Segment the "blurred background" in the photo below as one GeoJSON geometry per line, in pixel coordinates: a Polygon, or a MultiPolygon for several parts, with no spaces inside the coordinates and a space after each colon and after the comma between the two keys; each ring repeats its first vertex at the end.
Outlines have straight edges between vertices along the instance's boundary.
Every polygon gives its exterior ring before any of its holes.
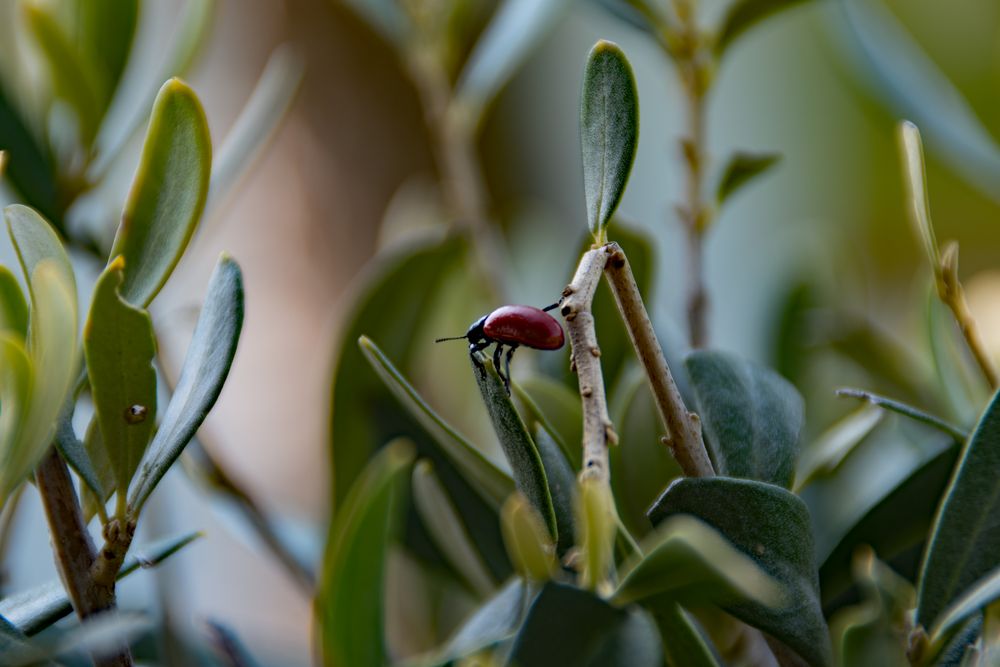
{"type": "MultiPolygon", "coordinates": [[[[717,72],[708,110],[708,149],[716,171],[733,150],[778,152],[781,163],[727,203],[706,239],[710,343],[776,367],[796,383],[807,399],[807,431],[815,435],[850,408],[832,390],[847,383],[906,393],[929,373],[925,318],[930,272],[906,216],[895,136],[897,120],[911,117],[925,133],[931,203],[939,239],[960,239],[962,281],[994,355],[1000,356],[1000,158],[974,139],[1000,137],[1000,8],[994,0],[858,2],[884,23],[856,26],[841,0],[818,0],[786,12],[739,40],[717,72]],[[894,367],[872,375],[868,362],[877,358],[894,367]]],[[[304,78],[280,127],[230,193],[218,204],[153,310],[164,361],[180,363],[214,259],[224,249],[241,261],[247,285],[247,318],[237,360],[220,401],[200,435],[205,446],[264,508],[304,561],[318,561],[328,520],[330,390],[334,356],[371,258],[444,223],[441,159],[427,121],[426,93],[414,81],[414,52],[399,48],[358,4],[320,0],[219,0],[203,51],[186,78],[203,101],[216,146],[228,134],[274,49],[287,43],[304,65],[304,78]]],[[[684,353],[685,244],[674,207],[682,199],[684,177],[678,142],[686,128],[677,73],[648,36],[610,15],[596,2],[567,2],[487,109],[474,147],[482,168],[485,213],[510,263],[506,292],[512,302],[550,304],[570,278],[586,231],[578,132],[579,88],[587,51],[598,38],[618,42],[633,62],[641,105],[640,149],[619,216],[654,239],[658,258],[651,309],[671,355],[684,353]]],[[[123,584],[123,605],[146,606],[153,595],[179,636],[197,632],[206,619],[224,619],[263,665],[310,664],[311,599],[272,558],[227,503],[203,492],[178,469],[156,496],[144,529],[150,537],[175,529],[200,528],[207,536],[163,567],[123,584]]],[[[447,288],[456,300],[448,316],[418,332],[428,347],[415,382],[469,434],[487,433],[483,415],[457,410],[472,384],[441,391],[430,378],[465,361],[456,348],[430,350],[432,337],[459,334],[475,316],[496,306],[481,297],[463,300],[461,285],[447,288]]],[[[33,497],[27,499],[5,567],[11,591],[53,578],[48,539],[33,497]]],[[[141,86],[155,71],[185,3],[147,0],[140,19],[138,55],[126,71],[125,85],[141,86]]],[[[496,5],[488,0],[467,3],[455,58],[466,56],[496,5]]],[[[132,154],[114,167],[105,199],[119,202],[133,171],[139,143],[133,139],[132,154]]],[[[1,71],[35,68],[24,48],[0,54],[1,71]]],[[[3,0],[0,35],[17,34],[16,0],[3,0]]],[[[699,18],[713,25],[730,3],[705,0],[699,18]]],[[[514,369],[548,364],[535,353],[521,354],[514,369]]],[[[101,210],[99,195],[72,214],[86,224],[88,211],[101,210]]]]}

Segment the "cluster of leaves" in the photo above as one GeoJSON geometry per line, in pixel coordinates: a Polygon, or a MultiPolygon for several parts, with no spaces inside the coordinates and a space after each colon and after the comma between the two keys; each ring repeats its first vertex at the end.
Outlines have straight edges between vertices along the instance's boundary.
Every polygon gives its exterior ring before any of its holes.
{"type": "MultiPolygon", "coordinates": [[[[520,374],[510,399],[488,358],[471,364],[501,456],[464,436],[432,404],[441,402],[440,377],[456,367],[435,356],[436,379],[410,383],[428,367],[423,333],[455,324],[448,300],[479,293],[451,287],[467,270],[475,242],[462,235],[438,235],[378,259],[361,288],[340,342],[333,400],[334,513],[316,609],[321,654],[326,664],[710,665],[746,661],[750,664],[988,664],[996,654],[997,536],[992,516],[997,465],[997,401],[973,393],[976,415],[949,413],[961,427],[900,401],[856,391],[867,403],[809,442],[803,442],[804,400],[780,374],[725,352],[697,351],[685,359],[682,391],[701,422],[717,477],[686,479],[660,442],[654,405],[607,294],[597,294],[593,308],[619,446],[611,448],[611,488],[578,481],[582,412],[571,378],[555,374],[520,374]],[[890,470],[878,457],[889,441],[912,452],[902,467],[890,470]],[[845,481],[867,468],[882,477],[863,494],[845,481]],[[762,631],[768,642],[752,647],[747,627],[762,631]],[[404,583],[385,575],[393,569],[406,571],[404,583]],[[400,638],[399,626],[422,636],[400,638]],[[455,608],[468,610],[459,624],[455,608]]],[[[638,121],[635,87],[627,61],[615,46],[601,42],[591,54],[583,84],[581,127],[588,221],[594,243],[603,244],[634,159],[638,121]]],[[[744,0],[734,3],[717,32],[704,37],[716,59],[756,23],[798,2],[744,0]]],[[[922,156],[905,128],[911,197],[937,278],[958,271],[936,247],[926,208],[922,156]]],[[[602,3],[678,54],[657,3],[609,0],[602,3]]],[[[773,156],[736,156],[720,175],[718,202],[773,164],[773,156]]],[[[934,353],[945,389],[970,374],[961,339],[940,337],[934,353]]],[[[653,255],[645,237],[614,223],[610,228],[628,254],[646,298],[653,255]]],[[[947,310],[931,302],[935,329],[947,330],[947,310]]],[[[501,2],[500,17],[522,4],[501,2]]]]}
{"type": "Polygon", "coordinates": [[[160,379],[153,322],[148,309],[183,256],[212,199],[216,202],[279,120],[296,87],[302,66],[288,51],[278,51],[214,163],[207,120],[197,95],[177,77],[190,67],[207,36],[214,2],[187,2],[174,41],[154,77],[163,87],[125,81],[142,12],[140,0],[62,0],[51,3],[10,3],[2,9],[3,57],[0,61],[0,177],[14,203],[3,213],[28,294],[8,267],[0,266],[0,506],[9,523],[23,490],[42,465],[64,476],[67,462],[79,479],[79,500],[72,490],[49,491],[40,484],[62,581],[0,599],[0,650],[5,665],[46,663],[57,655],[118,653],[124,641],[149,633],[150,619],[129,614],[103,614],[76,627],[54,631],[51,626],[74,609],[80,617],[114,607],[114,580],[170,556],[198,536],[193,532],[146,547],[141,558],[127,555],[145,502],[194,436],[219,396],[235,355],[244,317],[241,268],[225,253],[218,261],[176,387],[160,379]],[[146,124],[141,155],[125,202],[107,190],[111,166],[131,159],[128,140],[146,124]],[[78,276],[100,270],[87,304],[78,304],[78,276]],[[85,525],[97,516],[106,545],[94,553],[85,525]],[[164,408],[157,405],[162,395],[171,397],[164,408]],[[81,337],[79,326],[83,309],[86,313],[81,337]]]}

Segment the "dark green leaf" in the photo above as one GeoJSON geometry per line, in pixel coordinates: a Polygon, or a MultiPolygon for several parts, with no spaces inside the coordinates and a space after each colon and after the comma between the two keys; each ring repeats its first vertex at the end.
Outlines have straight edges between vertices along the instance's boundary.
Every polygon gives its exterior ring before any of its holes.
{"type": "Polygon", "coordinates": [[[463,475],[475,482],[475,487],[482,497],[498,508],[515,487],[512,480],[495,466],[474,446],[466,440],[428,406],[376,345],[369,339],[363,337],[357,342],[364,357],[402,405],[440,445],[441,450],[463,475]]]}
{"type": "Polygon", "coordinates": [[[667,664],[671,667],[720,667],[720,664],[693,622],[689,619],[683,609],[676,603],[664,603],[651,613],[657,623],[662,639],[667,664]]]}
{"type": "Polygon", "coordinates": [[[236,262],[223,253],[210,280],[204,305],[187,352],[178,383],[157,431],[148,448],[141,468],[129,497],[129,505],[134,512],[138,512],[159,481],[195,434],[218,398],[234,358],[242,327],[244,312],[244,296],[241,270],[236,262]]]}
{"type": "Polygon", "coordinates": [[[534,438],[545,472],[558,530],[557,553],[561,556],[575,544],[573,496],[576,486],[576,478],[573,471],[558,445],[546,429],[541,425],[535,425],[534,438]]]}
{"type": "Polygon", "coordinates": [[[443,647],[434,653],[432,657],[413,661],[412,664],[424,667],[440,667],[493,646],[514,636],[521,622],[531,594],[521,578],[514,578],[494,596],[475,611],[462,625],[443,647]]]}
{"type": "Polygon", "coordinates": [[[319,654],[324,665],[382,665],[386,663],[383,629],[383,592],[384,568],[389,539],[395,530],[404,498],[407,472],[414,456],[408,442],[398,441],[382,449],[371,461],[356,481],[332,521],[315,606],[319,654]]]}
{"type": "Polygon", "coordinates": [[[124,261],[120,255],[109,264],[96,283],[87,322],[83,334],[84,349],[94,406],[101,432],[101,439],[115,475],[115,486],[122,494],[126,492],[153,433],[157,409],[157,379],[152,363],[156,355],[156,344],[151,318],[146,311],[131,305],[122,298],[119,291],[124,281],[124,261]]]}
{"type": "Polygon", "coordinates": [[[860,545],[869,545],[884,558],[892,558],[926,538],[940,498],[944,492],[958,456],[958,446],[952,446],[945,449],[914,469],[903,479],[886,490],[885,494],[861,515],[824,559],[821,554],[820,578],[824,604],[832,600],[847,587],[851,580],[851,557],[860,545]]]}
{"type": "Polygon", "coordinates": [[[511,663],[523,667],[548,667],[552,665],[572,665],[576,667],[660,667],[663,663],[661,641],[655,625],[647,613],[636,607],[621,609],[612,606],[589,592],[564,584],[548,582],[534,600],[516,637],[511,653],[511,663]]]}
{"type": "Polygon", "coordinates": [[[2,664],[6,667],[32,667],[55,665],[49,660],[57,658],[67,662],[75,659],[89,661],[92,655],[105,656],[123,646],[128,646],[141,636],[148,633],[153,627],[152,619],[143,614],[112,611],[91,616],[71,628],[59,631],[51,636],[36,639],[24,644],[12,653],[4,653],[2,664]]]}
{"type": "MultiPolygon", "coordinates": [[[[436,237],[418,245],[408,247],[395,254],[376,258],[359,280],[353,303],[345,317],[336,350],[332,383],[331,448],[333,507],[337,506],[371,455],[389,439],[399,433],[384,433],[379,427],[384,420],[379,412],[387,405],[393,410],[398,409],[383,380],[371,372],[357,340],[363,335],[377,341],[386,358],[390,358],[406,371],[418,342],[414,340],[414,331],[426,315],[438,287],[459,260],[465,246],[458,236],[443,240],[436,237]]],[[[497,493],[494,506],[499,507],[510,491],[497,493]]]]}
{"type": "Polygon", "coordinates": [[[137,23],[139,8],[139,0],[83,0],[79,4],[79,34],[82,55],[91,62],[92,67],[101,77],[102,111],[107,108],[122,76],[131,50],[137,23]]]}
{"type": "Polygon", "coordinates": [[[557,22],[572,3],[568,0],[503,0],[499,5],[468,59],[457,84],[454,95],[458,104],[470,110],[476,120],[532,49],[557,22]]]}
{"type": "Polygon", "coordinates": [[[724,475],[765,481],[787,487],[791,485],[797,456],[799,435],[804,421],[804,404],[795,387],[774,372],[730,354],[713,351],[697,351],[688,356],[685,362],[695,393],[703,429],[716,469],[724,475]]]}
{"type": "Polygon", "coordinates": [[[179,79],[171,79],[164,84],[156,98],[140,160],[110,255],[111,260],[121,254],[125,260],[125,279],[120,292],[126,301],[136,306],[146,308],[163,286],[183,254],[197,226],[206,202],[211,168],[211,142],[205,114],[195,93],[179,79]]]}
{"type": "Polygon", "coordinates": [[[781,155],[776,153],[744,153],[740,152],[732,156],[725,168],[716,193],[716,199],[720,205],[724,203],[738,190],[776,165],[781,159],[781,155]]]}
{"type": "Polygon", "coordinates": [[[954,601],[947,609],[943,611],[938,621],[928,634],[932,648],[932,654],[944,649],[948,642],[962,627],[964,623],[1000,598],[1000,567],[996,567],[991,573],[980,580],[964,594],[954,601]]]}
{"type": "Polygon", "coordinates": [[[803,4],[809,0],[735,0],[723,20],[715,46],[716,53],[720,56],[745,32],[774,14],[793,7],[803,4]]]}
{"type": "Polygon", "coordinates": [[[557,538],[556,518],[543,464],[537,448],[532,440],[491,360],[480,357],[471,361],[477,382],[496,434],[507,460],[511,467],[516,488],[525,496],[542,518],[553,539],[557,538]]]}
{"type": "Polygon", "coordinates": [[[537,375],[528,377],[512,385],[517,398],[527,397],[522,402],[529,419],[542,424],[559,445],[573,470],[579,470],[582,462],[582,422],[581,403],[578,396],[564,385],[546,376],[537,375]]]}
{"type": "Polygon", "coordinates": [[[655,532],[643,541],[641,554],[636,555],[622,567],[621,581],[613,599],[620,604],[636,602],[648,605],[653,611],[664,607],[669,611],[676,601],[701,605],[716,603],[756,603],[773,607],[781,607],[786,603],[780,583],[770,576],[751,558],[736,548],[718,531],[699,520],[686,516],[675,516],[659,524],[655,532]]]}
{"type": "Polygon", "coordinates": [[[997,554],[1000,550],[1000,530],[995,529],[1000,515],[1000,486],[996,483],[1000,473],[1000,392],[992,399],[963,450],[958,467],[949,485],[936,518],[919,580],[916,621],[927,628],[934,625],[945,608],[966,592],[977,581],[989,573],[997,565],[997,554]]]}
{"type": "Polygon", "coordinates": [[[650,518],[656,523],[676,514],[692,514],[717,529],[782,585],[787,604],[779,609],[772,609],[757,603],[726,605],[724,609],[741,620],[762,630],[783,642],[813,666],[826,666],[832,664],[832,651],[827,628],[821,611],[809,511],[799,498],[782,488],[760,482],[722,477],[680,479],[671,486],[650,510],[650,518]]]}
{"type": "Polygon", "coordinates": [[[0,266],[0,331],[12,331],[23,338],[27,337],[28,313],[28,307],[20,287],[14,275],[4,266],[0,266]]]}
{"type": "MultiPolygon", "coordinates": [[[[60,581],[56,580],[25,592],[13,595],[0,600],[0,614],[25,635],[35,635],[72,612],[72,607],[68,597],[60,581]]],[[[200,533],[195,532],[172,538],[165,539],[143,547],[133,547],[118,573],[119,580],[140,568],[145,569],[154,567],[199,537],[200,533]]]]}
{"type": "Polygon", "coordinates": [[[584,170],[584,183],[589,229],[600,243],[605,237],[605,228],[619,204],[631,170],[637,148],[639,125],[639,107],[635,81],[630,64],[621,49],[611,42],[599,41],[589,54],[581,95],[581,142],[584,170]]]}
{"type": "Polygon", "coordinates": [[[21,196],[21,200],[39,211],[57,226],[61,225],[62,212],[57,192],[55,168],[51,156],[31,132],[8,97],[0,81],[0,149],[6,152],[7,163],[3,176],[5,181],[13,186],[21,196]]]}

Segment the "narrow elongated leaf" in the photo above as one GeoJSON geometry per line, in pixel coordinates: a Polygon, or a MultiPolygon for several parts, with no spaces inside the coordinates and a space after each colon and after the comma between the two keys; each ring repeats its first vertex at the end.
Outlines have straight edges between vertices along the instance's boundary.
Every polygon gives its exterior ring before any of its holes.
{"type": "Polygon", "coordinates": [[[63,282],[76,294],[76,284],[73,269],[68,256],[58,235],[49,223],[33,209],[22,205],[12,205],[3,209],[10,237],[14,246],[28,286],[29,294],[34,293],[31,278],[40,262],[47,259],[55,261],[63,282]]]}
{"type": "Polygon", "coordinates": [[[211,169],[211,143],[205,114],[195,93],[179,79],[171,79],[163,85],[155,101],[139,164],[123,213],[110,256],[122,255],[125,260],[125,279],[120,292],[126,301],[136,306],[146,308],[166,282],[190,241],[206,203],[211,169]]]}
{"type": "Polygon", "coordinates": [[[792,490],[797,493],[815,478],[833,472],[843,461],[873,430],[882,420],[885,413],[881,408],[873,405],[865,405],[850,413],[835,423],[804,449],[803,454],[798,463],[792,490]]]}
{"type": "Polygon", "coordinates": [[[720,204],[725,203],[729,197],[755,179],[769,170],[780,161],[782,155],[774,153],[745,153],[741,152],[732,156],[726,166],[717,189],[716,198],[720,204]]]}
{"type": "Polygon", "coordinates": [[[46,667],[55,664],[49,661],[58,658],[65,661],[76,659],[88,660],[92,655],[104,656],[115,653],[120,647],[129,645],[153,628],[152,619],[143,614],[112,611],[89,617],[76,626],[58,632],[54,637],[39,638],[23,644],[14,651],[4,654],[3,667],[32,667],[41,665],[46,667]]]}
{"type": "Polygon", "coordinates": [[[581,96],[581,141],[584,171],[584,184],[589,229],[596,239],[603,240],[606,226],[621,200],[633,163],[638,142],[639,120],[639,107],[635,81],[630,64],[621,49],[611,42],[599,41],[591,50],[585,72],[581,96]]]}
{"type": "Polygon", "coordinates": [[[781,584],[786,603],[778,609],[752,602],[722,606],[729,613],[777,638],[814,666],[826,666],[832,664],[832,652],[827,627],[820,607],[818,581],[814,559],[812,533],[808,509],[800,499],[781,487],[754,481],[721,477],[680,479],[673,483],[650,510],[650,518],[656,523],[677,514],[691,514],[718,530],[738,548],[781,584]]]}
{"type": "Polygon", "coordinates": [[[681,606],[676,603],[667,603],[659,606],[652,614],[657,623],[662,638],[666,661],[670,667],[721,667],[714,654],[691,620],[687,616],[681,606]]]}
{"type": "Polygon", "coordinates": [[[15,277],[6,267],[0,265],[0,331],[9,331],[17,334],[24,339],[27,335],[28,309],[25,298],[15,277]]]}
{"type": "Polygon", "coordinates": [[[90,457],[82,442],[76,436],[72,422],[74,403],[71,397],[59,418],[54,442],[60,453],[66,461],[80,477],[90,490],[103,498],[105,486],[102,482],[90,457]]]}
{"type": "Polygon", "coordinates": [[[926,184],[926,172],[923,149],[919,129],[907,120],[898,125],[898,137],[903,169],[904,182],[907,192],[907,211],[936,278],[940,279],[941,269],[941,255],[930,216],[929,197],[926,184]]]}
{"type": "Polygon", "coordinates": [[[873,73],[875,79],[872,91],[885,99],[892,105],[897,116],[911,119],[923,132],[932,151],[985,196],[997,202],[1000,191],[1000,146],[960,92],[881,1],[874,0],[846,0],[839,3],[859,51],[867,61],[866,74],[873,73]]]}
{"type": "Polygon", "coordinates": [[[576,505],[576,533],[580,554],[580,584],[587,589],[603,593],[608,584],[609,575],[614,562],[614,546],[619,523],[616,514],[614,500],[609,486],[602,480],[592,477],[580,478],[577,486],[576,505]]]}
{"type": "Polygon", "coordinates": [[[9,332],[0,332],[0,409],[0,462],[3,466],[0,470],[0,504],[3,503],[21,481],[21,475],[27,474],[27,470],[23,470],[16,450],[27,415],[34,372],[22,339],[16,335],[9,332]]]}
{"type": "Polygon", "coordinates": [[[398,441],[382,449],[372,460],[355,483],[331,524],[315,608],[320,656],[324,665],[381,665],[386,663],[383,633],[383,572],[388,541],[398,520],[409,466],[414,456],[409,443],[398,441]]]}
{"type": "Polygon", "coordinates": [[[1000,392],[992,399],[963,450],[960,461],[938,512],[920,575],[916,621],[928,629],[936,623],[943,610],[997,565],[996,555],[1000,550],[1000,530],[996,530],[996,521],[1000,513],[1000,487],[996,484],[1000,471],[1000,392]]]}
{"type": "Polygon", "coordinates": [[[102,97],[101,101],[102,111],[107,108],[121,78],[130,54],[138,20],[139,6],[138,0],[85,0],[79,4],[79,37],[81,54],[90,61],[92,69],[100,76],[102,97]]]}
{"type": "Polygon", "coordinates": [[[955,445],[943,449],[886,491],[885,495],[866,511],[827,554],[820,554],[821,567],[819,572],[824,604],[831,601],[850,584],[851,557],[861,545],[868,545],[884,558],[890,559],[926,539],[938,504],[946,488],[959,454],[959,447],[955,445]]]}
{"type": "Polygon", "coordinates": [[[87,322],[84,328],[83,343],[94,406],[101,432],[101,440],[114,471],[116,488],[125,494],[151,437],[156,423],[156,374],[152,364],[156,354],[156,342],[150,316],[146,311],[131,305],[122,298],[119,291],[124,279],[124,260],[120,255],[109,264],[96,283],[87,322]]]}
{"type": "Polygon", "coordinates": [[[532,49],[557,22],[572,3],[568,0],[503,0],[473,49],[458,81],[455,94],[458,103],[471,111],[477,119],[532,49]]]}
{"type": "Polygon", "coordinates": [[[555,557],[555,545],[542,520],[537,512],[520,492],[514,492],[501,509],[501,526],[505,547],[516,572],[529,581],[543,582],[553,578],[559,567],[555,557]]]}
{"type": "Polygon", "coordinates": [[[799,434],[804,421],[804,407],[802,398],[791,384],[774,372],[730,354],[713,351],[699,351],[688,356],[685,362],[694,390],[704,432],[717,471],[725,475],[765,481],[787,487],[791,485],[798,448],[799,434]]]}
{"type": "Polygon", "coordinates": [[[955,632],[961,629],[962,625],[973,616],[984,610],[1000,598],[1000,566],[979,581],[943,611],[938,621],[930,631],[929,636],[930,642],[933,648],[932,653],[936,653],[944,648],[955,632]]]}
{"type": "Polygon", "coordinates": [[[556,519],[544,467],[537,448],[513,404],[504,385],[491,361],[481,357],[479,361],[472,359],[472,365],[478,385],[498,439],[512,470],[516,487],[526,497],[542,518],[553,539],[557,538],[556,519]]]}
{"type": "Polygon", "coordinates": [[[729,603],[753,601],[764,605],[777,606],[785,603],[782,587],[751,558],[740,551],[716,530],[697,519],[685,516],[674,516],[660,524],[655,532],[642,541],[642,553],[625,564],[622,569],[621,581],[613,599],[618,605],[636,602],[650,605],[653,610],[664,608],[670,611],[676,601],[700,604],[725,602],[729,603]]]}
{"type": "Polygon", "coordinates": [[[522,395],[528,399],[521,402],[529,419],[544,425],[546,429],[555,439],[573,470],[579,470],[582,462],[582,416],[580,398],[564,385],[546,376],[536,375],[524,379],[512,385],[516,396],[520,399],[522,395]]]}
{"type": "Polygon", "coordinates": [[[534,431],[534,439],[545,470],[548,487],[550,493],[558,531],[557,552],[560,556],[570,549],[575,543],[573,496],[576,486],[576,478],[568,462],[556,442],[543,426],[537,425],[534,431]]]}
{"type": "Polygon", "coordinates": [[[655,625],[647,613],[636,607],[622,609],[612,606],[589,592],[564,584],[549,582],[534,600],[514,641],[509,663],[523,667],[547,667],[551,665],[572,665],[582,667],[660,667],[663,663],[661,642],[655,625]]]}
{"type": "Polygon", "coordinates": [[[938,417],[913,406],[867,391],[850,388],[837,390],[837,396],[848,396],[866,401],[871,404],[904,416],[927,425],[944,433],[959,441],[967,440],[969,434],[965,430],[938,417]]]}
{"type": "MultiPolygon", "coordinates": [[[[465,246],[461,239],[434,237],[391,255],[378,257],[358,280],[360,287],[354,295],[353,304],[345,318],[334,358],[332,385],[331,424],[332,501],[334,508],[342,500],[354,479],[377,448],[400,433],[382,431],[386,411],[398,411],[393,395],[406,406],[413,391],[398,391],[404,386],[389,377],[381,378],[370,372],[363,350],[358,348],[358,339],[363,335],[377,341],[384,354],[375,356],[390,359],[405,372],[422,342],[414,340],[414,332],[431,306],[437,289],[462,256],[465,246]]],[[[497,509],[510,492],[508,487],[491,495],[497,509]]]]}
{"type": "Polygon", "coordinates": [[[162,421],[147,451],[129,498],[129,505],[133,512],[139,511],[151,492],[197,431],[217,400],[234,359],[243,323],[244,301],[242,274],[238,264],[228,255],[222,254],[210,280],[203,308],[194,332],[173,396],[163,415],[162,421]]]}
{"type": "Polygon", "coordinates": [[[84,147],[89,146],[95,137],[103,112],[103,100],[105,96],[102,84],[89,59],[80,57],[80,52],[51,10],[37,3],[27,3],[24,7],[28,27],[44,59],[55,94],[69,104],[77,116],[79,137],[84,147]]]}
{"type": "Polygon", "coordinates": [[[716,53],[721,57],[726,51],[740,36],[772,15],[805,3],[809,0],[736,0],[729,8],[723,20],[715,45],[716,53]]]}
{"type": "Polygon", "coordinates": [[[514,482],[495,466],[474,446],[461,436],[426,404],[375,344],[363,336],[358,342],[364,356],[403,406],[435,439],[441,446],[443,452],[459,471],[475,482],[475,489],[481,492],[484,500],[491,501],[497,509],[514,488],[514,482]]]}
{"type": "MultiPolygon", "coordinates": [[[[72,612],[71,603],[60,581],[56,580],[27,591],[3,598],[0,602],[0,614],[22,633],[29,636],[37,634],[72,612]]],[[[200,533],[194,532],[166,539],[140,547],[134,547],[126,558],[117,576],[119,580],[141,568],[146,569],[154,567],[199,537],[200,533]]]]}
{"type": "Polygon", "coordinates": [[[476,594],[486,598],[494,589],[495,584],[489,571],[472,541],[459,513],[455,507],[429,461],[423,460],[414,467],[412,487],[414,505],[424,524],[452,567],[476,594]]]}

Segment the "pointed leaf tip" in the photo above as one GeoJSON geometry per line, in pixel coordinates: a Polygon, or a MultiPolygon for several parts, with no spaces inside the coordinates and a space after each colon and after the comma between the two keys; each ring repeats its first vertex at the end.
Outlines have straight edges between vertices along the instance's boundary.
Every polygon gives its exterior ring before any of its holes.
{"type": "Polygon", "coordinates": [[[631,65],[620,48],[612,42],[601,40],[591,50],[584,75],[581,97],[581,143],[583,159],[585,193],[589,228],[597,240],[604,239],[604,231],[622,196],[633,164],[638,140],[639,114],[638,95],[631,65]]]}

